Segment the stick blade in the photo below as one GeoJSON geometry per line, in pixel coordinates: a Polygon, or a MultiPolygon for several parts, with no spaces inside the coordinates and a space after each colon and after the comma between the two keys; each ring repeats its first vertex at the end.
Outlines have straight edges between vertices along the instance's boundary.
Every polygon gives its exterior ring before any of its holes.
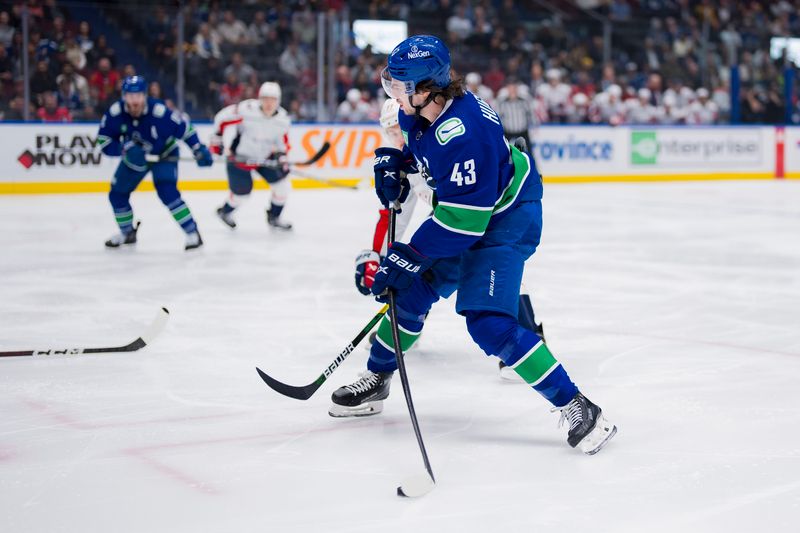
{"type": "Polygon", "coordinates": [[[306,400],[311,397],[321,384],[321,382],[315,382],[309,385],[301,387],[292,386],[281,382],[274,379],[257,367],[255,368],[263,381],[271,388],[280,394],[292,398],[300,400],[306,400]]]}
{"type": "Polygon", "coordinates": [[[169,316],[169,311],[163,306],[157,313],[153,321],[141,338],[146,345],[150,345],[155,338],[160,334],[168,322],[169,316]]]}
{"type": "Polygon", "coordinates": [[[397,495],[401,497],[412,498],[422,497],[432,491],[435,487],[435,481],[427,474],[425,475],[417,475],[409,477],[402,481],[400,486],[397,487],[397,495]]]}

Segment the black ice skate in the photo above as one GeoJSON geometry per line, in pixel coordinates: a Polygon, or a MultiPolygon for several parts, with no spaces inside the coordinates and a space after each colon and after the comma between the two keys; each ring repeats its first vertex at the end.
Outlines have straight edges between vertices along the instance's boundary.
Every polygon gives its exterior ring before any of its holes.
{"type": "Polygon", "coordinates": [[[217,216],[229,227],[234,230],[237,226],[237,225],[232,216],[233,212],[225,212],[224,207],[219,207],[216,211],[217,216]]]}
{"type": "Polygon", "coordinates": [[[617,432],[617,427],[605,418],[600,408],[578,392],[566,406],[559,408],[554,408],[553,411],[560,410],[561,414],[559,428],[566,419],[569,423],[568,444],[572,447],[579,447],[581,451],[589,455],[597,453],[617,432]]]}
{"type": "Polygon", "coordinates": [[[383,400],[389,396],[392,373],[373,373],[367,369],[357,381],[349,385],[341,387],[332,394],[333,403],[329,409],[329,416],[336,417],[368,416],[380,413],[383,408],[383,400]]]}
{"type": "Polygon", "coordinates": [[[199,248],[203,245],[203,241],[198,231],[194,231],[194,232],[186,234],[185,251],[187,251],[199,248]]]}
{"type": "MultiPolygon", "coordinates": [[[[504,380],[510,381],[514,381],[522,383],[523,381],[520,377],[514,370],[509,367],[501,360],[499,362],[499,367],[500,377],[504,380]]],[[[542,342],[546,344],[543,328],[543,324],[540,323],[536,325],[534,332],[542,339],[542,342]]]]}
{"type": "Polygon", "coordinates": [[[126,233],[119,233],[113,236],[105,242],[105,246],[111,248],[117,248],[123,245],[129,245],[137,243],[137,233],[140,223],[138,220],[132,229],[132,230],[126,233]]]}
{"type": "Polygon", "coordinates": [[[283,230],[292,230],[292,225],[293,224],[281,221],[279,215],[274,215],[271,208],[266,210],[267,222],[270,227],[271,227],[283,230]]]}

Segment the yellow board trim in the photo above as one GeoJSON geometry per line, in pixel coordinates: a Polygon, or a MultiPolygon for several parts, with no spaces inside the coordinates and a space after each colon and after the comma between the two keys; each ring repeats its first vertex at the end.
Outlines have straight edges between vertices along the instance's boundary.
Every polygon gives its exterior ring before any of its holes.
{"type": "MultiPolygon", "coordinates": [[[[776,179],[773,172],[727,173],[712,173],[645,175],[566,176],[558,176],[544,177],[544,182],[549,184],[630,182],[708,181],[715,180],[759,180],[776,179]]],[[[107,193],[110,189],[110,183],[104,182],[0,182],[0,194],[58,194],[81,193],[107,193]]],[[[223,191],[228,189],[227,180],[185,180],[180,182],[180,190],[185,191],[223,191]]],[[[332,188],[331,186],[312,179],[292,178],[292,186],[296,189],[332,188]]],[[[347,186],[357,186],[362,180],[358,178],[343,178],[330,181],[347,186]]],[[[137,191],[155,191],[152,181],[145,181],[138,186],[137,191]]],[[[254,180],[254,189],[268,189],[268,185],[261,180],[254,180]]],[[[785,179],[800,179],[800,172],[786,173],[785,179]]]]}
{"type": "MultiPolygon", "coordinates": [[[[107,182],[23,182],[15,183],[0,183],[0,195],[5,194],[60,194],[83,193],[108,193],[111,185],[107,182]]],[[[203,191],[228,190],[228,182],[224,180],[196,180],[192,181],[180,181],[179,185],[180,191],[203,191]]],[[[332,188],[332,186],[310,179],[292,179],[292,188],[299,189],[332,188]]],[[[355,178],[329,180],[341,185],[355,187],[362,180],[355,178]]],[[[144,181],[137,187],[136,191],[155,191],[152,181],[144,181]]],[[[260,180],[254,180],[254,189],[268,189],[269,187],[266,183],[260,180]]]]}
{"type": "MultiPolygon", "coordinates": [[[[612,182],[651,182],[725,180],[752,180],[775,179],[774,172],[764,172],[724,173],[713,173],[669,174],[647,175],[618,175],[596,176],[543,176],[544,183],[589,183],[612,182]]],[[[800,178],[800,174],[786,175],[791,178],[800,178]]]]}

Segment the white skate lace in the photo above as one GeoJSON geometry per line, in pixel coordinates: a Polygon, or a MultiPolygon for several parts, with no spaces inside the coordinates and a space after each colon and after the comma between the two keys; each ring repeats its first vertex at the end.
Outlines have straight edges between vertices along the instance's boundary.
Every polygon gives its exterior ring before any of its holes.
{"type": "Polygon", "coordinates": [[[558,425],[559,428],[563,426],[565,420],[569,421],[569,429],[570,431],[582,423],[582,410],[580,404],[577,400],[572,400],[565,406],[560,408],[556,407],[551,409],[551,412],[560,411],[561,414],[558,425]]]}
{"type": "Polygon", "coordinates": [[[360,374],[361,378],[351,385],[344,386],[347,390],[356,395],[367,391],[378,384],[379,380],[378,374],[368,371],[360,374]]]}

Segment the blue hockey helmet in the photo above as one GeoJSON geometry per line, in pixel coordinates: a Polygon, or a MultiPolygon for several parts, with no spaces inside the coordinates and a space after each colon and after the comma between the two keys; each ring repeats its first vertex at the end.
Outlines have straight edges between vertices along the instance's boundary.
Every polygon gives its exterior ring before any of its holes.
{"type": "Polygon", "coordinates": [[[414,93],[417,85],[424,81],[431,80],[436,87],[444,88],[450,84],[450,52],[444,43],[438,38],[428,35],[416,35],[406,39],[393,49],[388,59],[388,65],[381,74],[382,85],[388,96],[394,99],[404,94],[409,95],[414,93]]]}
{"type": "Polygon", "coordinates": [[[132,76],[129,76],[124,79],[122,85],[122,93],[142,93],[146,92],[147,86],[146,80],[141,76],[136,75],[132,76]]]}

